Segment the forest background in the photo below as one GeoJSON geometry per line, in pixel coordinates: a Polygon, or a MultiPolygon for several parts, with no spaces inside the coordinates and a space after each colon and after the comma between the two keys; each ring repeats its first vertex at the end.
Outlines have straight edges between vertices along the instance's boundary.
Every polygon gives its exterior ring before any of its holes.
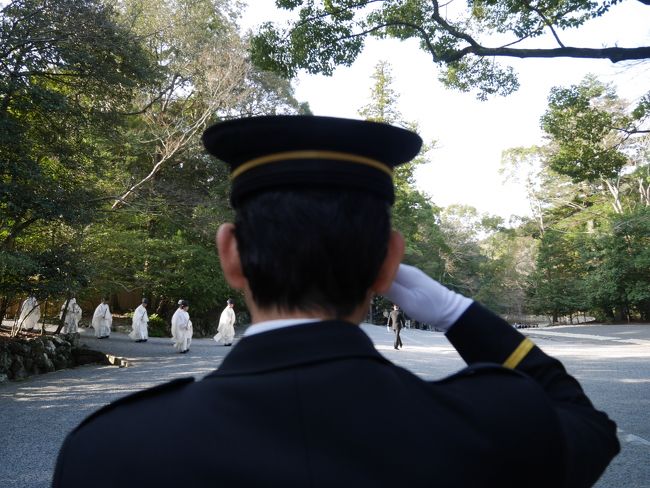
{"type": "MultiPolygon", "coordinates": [[[[225,284],[213,244],[217,226],[232,219],[227,167],[204,153],[199,136],[208,125],[228,118],[252,115],[310,113],[309,106],[296,100],[290,80],[298,68],[326,71],[334,65],[348,63],[357,46],[340,41],[362,37],[340,30],[353,16],[359,2],[322,2],[323,10],[306,12],[295,36],[282,37],[268,25],[258,33],[243,34],[237,23],[242,5],[225,0],[18,0],[2,3],[0,46],[0,316],[30,294],[57,313],[61,302],[72,296],[94,307],[100,296],[109,296],[115,312],[127,312],[117,299],[123,293],[150,298],[150,310],[167,321],[179,298],[190,299],[192,319],[198,332],[212,333],[226,297],[236,298],[238,310],[245,311],[243,299],[225,284]],[[299,28],[315,21],[306,32],[299,28]]],[[[435,142],[427,145],[418,159],[397,171],[394,224],[407,238],[407,261],[448,286],[476,299],[514,321],[524,321],[530,314],[546,315],[554,322],[589,316],[602,320],[650,320],[650,94],[631,105],[617,96],[615,87],[588,76],[580,84],[552,89],[540,124],[547,137],[544,145],[504,151],[504,176],[519,178],[526,187],[534,215],[509,222],[464,205],[441,207],[415,187],[414,170],[435,155],[435,142]]],[[[466,26],[471,21],[533,37],[536,29],[570,29],[607,12],[613,2],[560,2],[540,2],[535,22],[525,22],[519,3],[470,4],[466,26]]],[[[497,69],[477,50],[475,63],[433,57],[445,67],[442,76],[450,87],[463,90],[473,87],[485,96],[506,95],[517,88],[514,73],[497,69]]],[[[389,61],[382,61],[368,82],[369,103],[359,107],[359,117],[417,129],[417,123],[401,117],[389,61]]],[[[405,29],[405,15],[411,21],[423,18],[414,8],[423,2],[386,2],[378,18],[386,25],[363,34],[405,37],[422,29],[405,29]]],[[[374,320],[380,321],[387,304],[379,296],[373,305],[374,320]]],[[[451,52],[449,35],[440,41],[451,52]]],[[[645,48],[638,58],[650,58],[650,49],[645,48]]],[[[293,9],[302,2],[281,2],[293,9]]]]}

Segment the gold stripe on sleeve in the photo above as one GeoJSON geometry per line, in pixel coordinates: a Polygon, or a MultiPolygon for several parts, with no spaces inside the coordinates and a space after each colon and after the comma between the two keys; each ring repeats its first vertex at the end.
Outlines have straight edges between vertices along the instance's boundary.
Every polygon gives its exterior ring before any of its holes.
{"type": "Polygon", "coordinates": [[[504,367],[511,369],[515,369],[535,345],[529,338],[525,338],[518,346],[510,355],[503,364],[504,367]]]}
{"type": "Polygon", "coordinates": [[[233,180],[238,176],[256,167],[280,161],[303,159],[324,159],[349,162],[355,164],[360,164],[374,168],[387,174],[392,178],[392,171],[390,167],[376,160],[362,156],[348,153],[332,151],[288,151],[259,157],[244,163],[235,169],[230,175],[230,179],[233,180]]]}

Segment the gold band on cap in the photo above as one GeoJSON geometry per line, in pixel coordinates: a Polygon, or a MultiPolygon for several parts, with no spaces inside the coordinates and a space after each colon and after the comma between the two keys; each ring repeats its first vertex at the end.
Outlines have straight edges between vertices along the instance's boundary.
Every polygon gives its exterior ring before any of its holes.
{"type": "Polygon", "coordinates": [[[230,175],[230,179],[233,180],[240,175],[254,168],[267,164],[285,160],[312,159],[323,159],[348,162],[352,163],[365,165],[379,170],[387,174],[392,178],[392,169],[386,165],[376,160],[355,154],[332,151],[310,151],[304,150],[302,151],[290,151],[277,153],[256,158],[246,162],[235,169],[230,175]]]}
{"type": "Polygon", "coordinates": [[[521,362],[534,346],[534,344],[529,338],[525,338],[511,354],[506,360],[503,364],[504,367],[511,369],[515,369],[517,365],[521,362]]]}

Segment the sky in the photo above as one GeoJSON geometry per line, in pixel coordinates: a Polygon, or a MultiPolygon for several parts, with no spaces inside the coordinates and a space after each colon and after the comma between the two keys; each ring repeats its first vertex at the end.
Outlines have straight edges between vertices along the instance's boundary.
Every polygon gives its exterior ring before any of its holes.
{"type": "MultiPolygon", "coordinates": [[[[607,60],[541,59],[512,60],[508,62],[518,71],[521,88],[509,97],[494,97],[484,102],[477,100],[474,94],[445,89],[438,80],[437,68],[415,42],[369,39],[363,52],[351,67],[339,67],[331,77],[300,73],[294,83],[296,99],[308,102],[314,115],[360,118],[358,110],[368,102],[373,81],[371,77],[378,62],[384,60],[391,64],[394,86],[400,97],[398,106],[405,120],[417,122],[420,134],[425,141],[436,140],[436,148],[430,154],[430,162],[419,169],[416,175],[417,186],[439,206],[458,204],[475,206],[480,212],[499,215],[507,219],[513,215],[529,215],[530,211],[523,186],[514,182],[505,182],[500,172],[502,150],[514,147],[525,147],[544,142],[539,120],[546,108],[549,91],[554,86],[566,86],[579,83],[588,73],[595,74],[601,81],[613,83],[621,96],[633,103],[650,89],[650,62],[641,63],[613,64],[607,60]]],[[[560,34],[565,44],[581,47],[600,47],[604,45],[627,47],[650,44],[650,9],[633,0],[626,0],[601,18],[593,20],[579,30],[560,34]]],[[[284,14],[276,9],[273,0],[251,0],[241,22],[243,28],[253,28],[265,21],[282,21],[284,14]]]]}

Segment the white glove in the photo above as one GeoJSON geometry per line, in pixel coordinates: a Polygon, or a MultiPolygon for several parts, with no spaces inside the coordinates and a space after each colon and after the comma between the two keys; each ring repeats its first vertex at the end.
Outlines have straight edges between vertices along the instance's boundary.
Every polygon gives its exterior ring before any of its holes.
{"type": "Polygon", "coordinates": [[[417,268],[408,265],[400,264],[397,274],[390,288],[385,296],[398,305],[411,317],[421,322],[426,323],[442,330],[447,331],[474,301],[446,288],[417,268]]]}

